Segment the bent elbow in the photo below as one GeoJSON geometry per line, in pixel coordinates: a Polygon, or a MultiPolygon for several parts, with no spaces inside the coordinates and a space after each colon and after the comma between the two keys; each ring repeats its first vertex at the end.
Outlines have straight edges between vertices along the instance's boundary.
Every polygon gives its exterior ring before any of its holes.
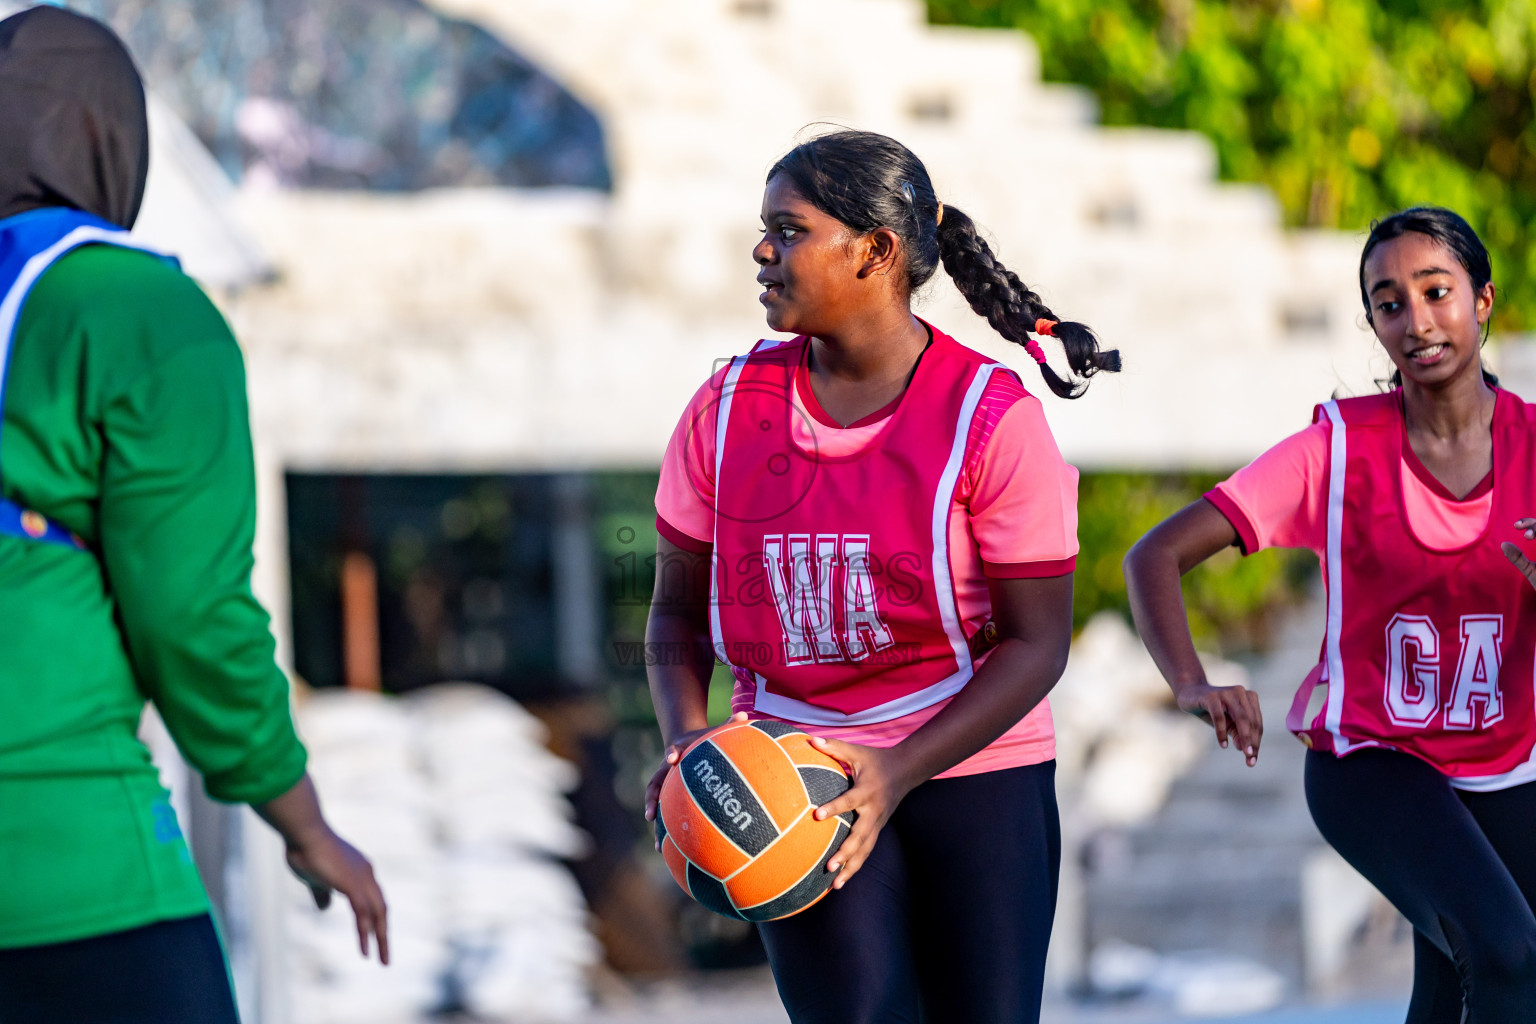
{"type": "Polygon", "coordinates": [[[1059,682],[1064,675],[1069,661],[1070,649],[1070,642],[1061,645],[1055,653],[1055,657],[1050,664],[1049,669],[1053,681],[1052,686],[1059,682]]]}
{"type": "Polygon", "coordinates": [[[1134,586],[1134,580],[1144,567],[1147,561],[1153,554],[1150,533],[1143,536],[1130,547],[1122,561],[1122,572],[1128,590],[1134,586]]]}

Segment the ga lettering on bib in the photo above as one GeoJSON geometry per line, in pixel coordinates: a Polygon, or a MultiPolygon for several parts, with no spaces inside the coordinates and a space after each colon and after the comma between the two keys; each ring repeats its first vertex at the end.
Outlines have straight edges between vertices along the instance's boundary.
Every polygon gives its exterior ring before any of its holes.
{"type": "Polygon", "coordinates": [[[1536,778],[1536,591],[1502,554],[1500,541],[1523,542],[1512,522],[1536,512],[1536,409],[1508,391],[1498,390],[1493,421],[1493,498],[1488,526],[1476,541],[1454,550],[1431,550],[1411,532],[1406,514],[1399,463],[1406,435],[1399,392],[1333,401],[1318,406],[1316,417],[1329,431],[1326,633],[1320,661],[1297,695],[1286,724],[1311,747],[1341,755],[1366,747],[1387,747],[1410,753],[1432,764],[1465,789],[1497,789],[1536,778]],[[1326,698],[1309,723],[1305,711],[1315,687],[1324,686],[1326,698]]]}

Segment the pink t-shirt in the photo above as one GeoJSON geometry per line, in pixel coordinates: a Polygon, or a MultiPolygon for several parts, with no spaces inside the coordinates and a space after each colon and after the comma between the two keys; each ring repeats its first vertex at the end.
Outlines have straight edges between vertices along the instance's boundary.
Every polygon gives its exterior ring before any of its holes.
{"type": "MultiPolygon", "coordinates": [[[[1277,444],[1206,495],[1236,528],[1243,551],[1249,554],[1268,547],[1305,548],[1325,557],[1327,534],[1329,436],[1325,424],[1316,423],[1277,444]]],[[[1492,508],[1492,472],[1465,496],[1458,500],[1423,465],[1404,438],[1399,466],[1408,526],[1421,543],[1434,550],[1452,550],[1474,542],[1486,528],[1492,508]]]]}
{"type": "MultiPolygon", "coordinates": [[[[1039,578],[1072,572],[1077,552],[1077,471],[1062,460],[1038,399],[1027,393],[1011,373],[995,373],[981,397],[968,439],[966,460],[949,514],[951,566],[959,612],[968,636],[992,616],[987,578],[1039,578]]],[[[714,533],[715,408],[726,369],[720,370],[697,391],[677,425],[664,456],[656,500],[658,532],[680,548],[702,552],[711,550],[714,533]]],[[[836,458],[857,452],[881,433],[901,399],[847,427],[840,426],[819,406],[803,364],[795,381],[792,435],[801,449],[836,458]]],[[[1049,704],[1044,701],[994,742],[938,777],[959,776],[1043,762],[1056,756],[1049,704]]],[[[795,725],[810,733],[876,747],[892,747],[929,720],[948,703],[944,700],[907,716],[863,726],[795,725]]],[[[733,710],[753,713],[753,690],[739,683],[733,696],[733,710]]]]}

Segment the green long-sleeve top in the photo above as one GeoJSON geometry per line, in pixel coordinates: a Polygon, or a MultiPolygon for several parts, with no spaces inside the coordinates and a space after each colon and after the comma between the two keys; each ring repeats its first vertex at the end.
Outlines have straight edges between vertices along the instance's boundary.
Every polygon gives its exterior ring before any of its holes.
{"type": "Polygon", "coordinates": [[[89,553],[0,535],[0,948],[68,941],[203,912],[208,905],[164,792],[136,730],[145,701],[152,699],[185,757],[201,772],[209,795],[227,802],[261,802],[287,791],[305,772],[305,754],[292,725],[287,681],[276,665],[268,618],[250,591],[255,515],[254,470],[241,354],[224,320],[196,284],[171,265],[142,252],[94,245],[65,256],[38,281],[22,309],[12,346],[0,438],[0,495],[58,520],[88,543],[89,553]]]}

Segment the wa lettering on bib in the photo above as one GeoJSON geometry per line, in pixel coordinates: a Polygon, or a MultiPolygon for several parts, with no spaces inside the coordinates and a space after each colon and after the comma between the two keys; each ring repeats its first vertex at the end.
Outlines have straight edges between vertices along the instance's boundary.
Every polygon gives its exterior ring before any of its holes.
{"type": "Polygon", "coordinates": [[[936,331],[900,403],[878,436],[853,455],[827,458],[794,438],[793,382],[809,339],[765,343],[733,361],[723,380],[716,416],[715,536],[711,591],[711,627],[717,652],[755,692],[755,710],[792,721],[826,725],[863,725],[907,715],[953,695],[970,679],[974,667],[956,603],[949,556],[948,516],[965,457],[971,422],[991,374],[1008,370],[936,331]]]}
{"type": "Polygon", "coordinates": [[[1411,532],[1405,511],[1400,465],[1406,437],[1399,392],[1326,403],[1316,411],[1330,432],[1328,542],[1325,564],[1328,599],[1327,628],[1320,662],[1298,694],[1287,723],[1309,746],[1342,755],[1366,747],[1389,747],[1413,754],[1443,770],[1462,789],[1494,789],[1536,779],[1536,591],[1502,554],[1501,541],[1523,542],[1512,522],[1536,511],[1536,408],[1500,389],[1493,418],[1493,497],[1489,525],[1475,542],[1446,552],[1428,548],[1411,532]],[[1308,724],[1304,711],[1315,686],[1325,686],[1326,699],[1308,724]]]}
{"type": "Polygon", "coordinates": [[[878,653],[892,650],[896,645],[890,628],[882,618],[879,606],[879,592],[871,566],[870,535],[804,534],[776,534],[763,537],[763,564],[781,629],[782,664],[789,666],[863,661],[878,653]]]}

